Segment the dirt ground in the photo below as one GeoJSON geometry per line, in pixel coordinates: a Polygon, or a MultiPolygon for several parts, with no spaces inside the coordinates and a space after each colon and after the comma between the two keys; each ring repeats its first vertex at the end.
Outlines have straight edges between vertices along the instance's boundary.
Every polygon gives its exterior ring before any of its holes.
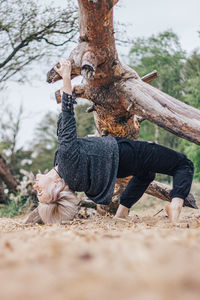
{"type": "Polygon", "coordinates": [[[142,210],[139,206],[132,212],[128,222],[117,222],[110,216],[100,217],[96,216],[86,219],[77,220],[68,225],[57,226],[23,225],[23,218],[11,219],[4,218],[0,219],[0,300],[46,299],[99,300],[105,299],[146,300],[200,299],[200,211],[184,208],[180,221],[176,226],[170,224],[164,210],[155,216],[158,211],[164,207],[165,203],[161,201],[147,209],[144,204],[142,210]]]}

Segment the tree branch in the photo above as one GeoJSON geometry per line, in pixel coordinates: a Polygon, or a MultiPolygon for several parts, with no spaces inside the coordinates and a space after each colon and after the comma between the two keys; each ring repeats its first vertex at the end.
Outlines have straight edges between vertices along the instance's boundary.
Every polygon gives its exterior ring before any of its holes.
{"type": "MultiPolygon", "coordinates": [[[[37,32],[35,32],[29,35],[24,39],[15,47],[14,46],[13,50],[8,56],[1,64],[0,62],[0,68],[3,68],[15,55],[19,50],[25,47],[31,42],[34,40],[39,41],[43,40],[47,41],[47,39],[43,36],[46,34],[50,35],[51,34],[55,33],[64,34],[62,35],[67,34],[73,31],[74,30],[68,31],[62,31],[54,30],[48,31],[52,28],[54,28],[59,21],[54,21],[45,26],[43,29],[37,32]]],[[[53,45],[53,43],[49,41],[48,42],[48,43],[53,45]]],[[[60,46],[58,43],[56,46],[60,46]]],[[[67,41],[69,41],[68,39],[67,41]]]]}
{"type": "Polygon", "coordinates": [[[144,82],[148,83],[159,77],[159,75],[157,71],[158,70],[156,70],[152,71],[151,73],[149,73],[142,77],[141,78],[144,82]]]}
{"type": "Polygon", "coordinates": [[[10,73],[11,70],[9,68],[8,71],[0,78],[0,82],[8,80],[10,78],[21,70],[22,70],[23,67],[27,65],[32,61],[38,58],[38,56],[34,56],[30,58],[22,64],[20,65],[21,64],[17,64],[17,67],[15,67],[14,71],[10,73]]]}
{"type": "MultiPolygon", "coordinates": [[[[132,114],[136,114],[144,118],[178,136],[200,145],[200,110],[192,107],[170,96],[150,85],[146,83],[139,79],[129,78],[128,80],[124,80],[120,81],[117,85],[118,94],[124,101],[124,105],[132,114]]],[[[130,72],[130,69],[127,70],[130,72]]]]}
{"type": "MultiPolygon", "coordinates": [[[[77,95],[77,97],[82,98],[87,98],[87,97],[85,93],[85,86],[83,85],[77,85],[73,87],[73,91],[71,91],[77,95]]],[[[56,102],[59,104],[59,102],[60,104],[62,100],[60,90],[57,90],[55,93],[56,102]]]]}
{"type": "Polygon", "coordinates": [[[1,63],[0,64],[0,69],[4,67],[15,55],[20,49],[28,45],[28,42],[25,40],[24,40],[19,44],[18,45],[18,46],[13,49],[13,50],[7,58],[1,63]]]}
{"type": "MultiPolygon", "coordinates": [[[[162,200],[171,202],[170,194],[171,190],[171,189],[169,186],[156,181],[153,181],[149,186],[147,190],[146,189],[146,193],[156,197],[162,200]]],[[[184,202],[184,206],[187,206],[193,208],[198,209],[196,202],[193,195],[190,193],[187,197],[184,202]]]]}
{"type": "MultiPolygon", "coordinates": [[[[47,74],[47,80],[45,80],[49,83],[53,83],[57,81],[62,79],[62,78],[54,69],[53,67],[47,74]]],[[[77,76],[81,75],[81,71],[79,67],[78,69],[75,65],[74,61],[72,59],[68,59],[71,61],[72,66],[71,79],[75,78],[77,76]]],[[[58,67],[61,65],[58,63],[55,65],[58,67]]]]}

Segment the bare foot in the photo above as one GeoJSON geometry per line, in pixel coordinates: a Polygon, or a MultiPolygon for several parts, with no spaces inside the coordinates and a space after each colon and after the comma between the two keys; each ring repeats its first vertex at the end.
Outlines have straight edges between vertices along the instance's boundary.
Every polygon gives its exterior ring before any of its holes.
{"type": "Polygon", "coordinates": [[[176,223],[178,220],[179,216],[181,212],[181,208],[183,207],[172,207],[171,204],[168,204],[165,208],[165,209],[170,221],[173,223],[176,223]]]}
{"type": "Polygon", "coordinates": [[[177,197],[173,198],[170,204],[166,206],[166,209],[165,207],[168,216],[171,222],[174,223],[178,221],[179,216],[181,212],[182,206],[183,208],[184,200],[181,198],[180,198],[177,197]]]}
{"type": "Polygon", "coordinates": [[[120,224],[124,223],[122,224],[128,223],[132,223],[133,220],[132,219],[130,216],[124,217],[117,217],[116,214],[113,218],[113,221],[115,221],[115,223],[122,223],[120,224]]]}
{"type": "Polygon", "coordinates": [[[126,219],[127,215],[128,217],[129,212],[129,208],[126,207],[120,204],[115,215],[115,218],[126,219]]]}

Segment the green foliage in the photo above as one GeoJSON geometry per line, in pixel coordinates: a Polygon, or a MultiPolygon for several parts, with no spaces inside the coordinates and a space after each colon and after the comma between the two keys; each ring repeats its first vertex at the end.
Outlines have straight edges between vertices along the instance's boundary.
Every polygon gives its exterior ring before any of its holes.
{"type": "Polygon", "coordinates": [[[139,139],[143,141],[148,141],[146,140],[153,141],[155,140],[155,125],[147,120],[144,120],[141,124],[140,133],[140,137],[139,139]]]}
{"type": "Polygon", "coordinates": [[[56,131],[57,125],[57,120],[58,118],[56,113],[48,112],[39,123],[36,128],[35,131],[34,138],[33,153],[32,164],[30,167],[33,173],[37,173],[39,169],[42,173],[46,170],[50,170],[53,166],[54,154],[57,148],[57,135],[56,131]]]}
{"type": "Polygon", "coordinates": [[[185,147],[185,153],[188,157],[188,158],[192,160],[195,166],[194,175],[194,177],[200,180],[200,147],[198,145],[189,143],[190,142],[185,141],[184,145],[185,147]]]}
{"type": "MultiPolygon", "coordinates": [[[[146,39],[142,38],[138,38],[133,45],[129,55],[130,65],[142,76],[156,69],[161,76],[152,82],[153,85],[168,94],[179,99],[183,98],[183,70],[185,59],[185,52],[181,48],[178,37],[176,34],[171,31],[166,31],[157,35],[158,36],[153,35],[146,39]]],[[[147,121],[142,122],[140,133],[140,139],[145,140],[152,140],[181,152],[183,146],[179,147],[180,143],[180,139],[174,135],[160,128],[156,130],[156,126],[147,121]]]]}
{"type": "Polygon", "coordinates": [[[55,148],[49,149],[44,149],[43,151],[39,152],[37,156],[33,158],[32,163],[29,167],[28,170],[32,170],[33,174],[38,173],[38,171],[41,171],[43,174],[46,170],[50,170],[53,166],[54,160],[54,155],[56,150],[56,146],[55,148]]]}
{"type": "Polygon", "coordinates": [[[184,96],[185,102],[199,109],[200,107],[200,53],[196,51],[194,51],[191,56],[187,59],[184,70],[185,80],[185,86],[184,91],[185,95],[184,96]]]}
{"type": "Polygon", "coordinates": [[[20,175],[21,179],[18,186],[17,187],[17,191],[13,192],[14,193],[9,193],[7,189],[5,189],[6,201],[5,205],[1,206],[0,211],[0,217],[4,216],[9,217],[13,217],[24,213],[30,211],[31,208],[37,205],[38,200],[37,199],[34,189],[33,190],[34,176],[32,172],[30,172],[30,173],[24,170],[20,170],[20,175]]]}
{"type": "Polygon", "coordinates": [[[17,145],[18,137],[21,125],[21,121],[23,117],[23,109],[24,108],[20,107],[18,112],[15,111],[12,106],[3,106],[2,104],[2,109],[0,117],[0,152],[6,160],[8,165],[12,171],[13,175],[14,175],[21,179],[20,170],[22,167],[26,169],[31,161],[32,150],[25,150],[22,148],[18,148],[17,145]]]}
{"type": "Polygon", "coordinates": [[[32,201],[30,195],[29,197],[25,196],[22,196],[20,192],[16,193],[18,194],[10,194],[10,198],[6,205],[2,206],[0,209],[0,217],[14,217],[24,213],[30,208],[30,204],[32,201]]]}
{"type": "Polygon", "coordinates": [[[200,75],[200,54],[199,50],[194,50],[190,57],[187,60],[185,64],[185,73],[184,71],[186,78],[188,78],[195,77],[200,75]]]}
{"type": "MultiPolygon", "coordinates": [[[[158,79],[154,80],[151,84],[168,94],[193,106],[200,108],[200,54],[196,51],[187,59],[185,53],[182,49],[177,35],[171,31],[166,31],[155,36],[154,35],[146,39],[142,38],[138,38],[133,45],[129,54],[130,65],[142,76],[156,69],[160,75],[158,79]]],[[[184,153],[195,163],[195,174],[196,178],[200,178],[200,152],[199,147],[188,142],[160,128],[156,130],[156,126],[148,121],[144,121],[141,125],[140,136],[140,140],[151,140],[180,152],[184,153]]],[[[163,179],[163,177],[158,179],[163,179]]]]}
{"type": "MultiPolygon", "coordinates": [[[[185,102],[199,109],[200,107],[200,52],[194,51],[191,56],[187,59],[184,70],[185,80],[185,86],[184,90],[185,94],[184,96],[185,102]]],[[[199,181],[200,179],[200,147],[194,144],[192,144],[186,141],[183,142],[185,152],[188,157],[194,162],[195,168],[195,179],[196,177],[199,181]]]]}
{"type": "Polygon", "coordinates": [[[13,173],[19,180],[21,179],[20,175],[20,171],[22,168],[26,170],[29,170],[31,162],[32,150],[25,150],[22,148],[18,148],[20,149],[17,149],[12,157],[8,157],[7,161],[9,162],[9,166],[11,169],[13,173]]]}
{"type": "Polygon", "coordinates": [[[142,76],[156,69],[160,75],[159,78],[152,82],[152,86],[153,85],[168,94],[179,99],[182,97],[183,78],[182,71],[184,64],[186,58],[185,53],[182,49],[177,35],[173,32],[169,30],[158,34],[157,36],[153,35],[147,39],[143,38],[138,38],[134,43],[129,53],[130,65],[142,76]]]}
{"type": "Polygon", "coordinates": [[[77,127],[77,135],[80,137],[84,137],[90,134],[94,134],[95,128],[94,120],[93,115],[92,113],[86,113],[86,109],[91,105],[88,104],[80,104],[75,107],[75,115],[77,127]]]}
{"type": "Polygon", "coordinates": [[[195,77],[195,76],[188,79],[186,83],[185,90],[185,94],[186,92],[184,99],[186,103],[195,107],[199,109],[200,107],[200,73],[199,75],[195,77]]]}

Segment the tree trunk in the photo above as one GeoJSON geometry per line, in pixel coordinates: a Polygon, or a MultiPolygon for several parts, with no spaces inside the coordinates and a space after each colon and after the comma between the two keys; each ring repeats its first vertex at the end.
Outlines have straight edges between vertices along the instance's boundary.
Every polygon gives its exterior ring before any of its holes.
{"type": "MultiPolygon", "coordinates": [[[[79,6],[79,29],[80,33],[79,44],[72,52],[69,58],[72,63],[72,78],[78,75],[82,74],[83,78],[82,85],[74,88],[79,97],[87,98],[93,102],[94,117],[99,134],[105,133],[109,135],[127,137],[134,140],[138,139],[141,118],[146,119],[171,132],[196,144],[200,145],[200,111],[183,103],[176,99],[151,86],[147,83],[155,77],[155,71],[152,75],[140,78],[136,72],[119,61],[115,45],[113,22],[113,6],[118,2],[115,0],[78,0],[79,6]]],[[[47,75],[47,82],[55,82],[61,78],[52,68],[47,75]]],[[[152,192],[160,198],[163,193],[155,183],[152,192]]]]}
{"type": "Polygon", "coordinates": [[[15,190],[17,186],[17,183],[10,170],[4,158],[0,155],[0,202],[4,202],[5,198],[5,197],[2,184],[4,182],[10,191],[11,190],[15,190]]]}
{"type": "Polygon", "coordinates": [[[0,178],[0,203],[4,203],[5,201],[5,196],[3,182],[0,178]]]}

